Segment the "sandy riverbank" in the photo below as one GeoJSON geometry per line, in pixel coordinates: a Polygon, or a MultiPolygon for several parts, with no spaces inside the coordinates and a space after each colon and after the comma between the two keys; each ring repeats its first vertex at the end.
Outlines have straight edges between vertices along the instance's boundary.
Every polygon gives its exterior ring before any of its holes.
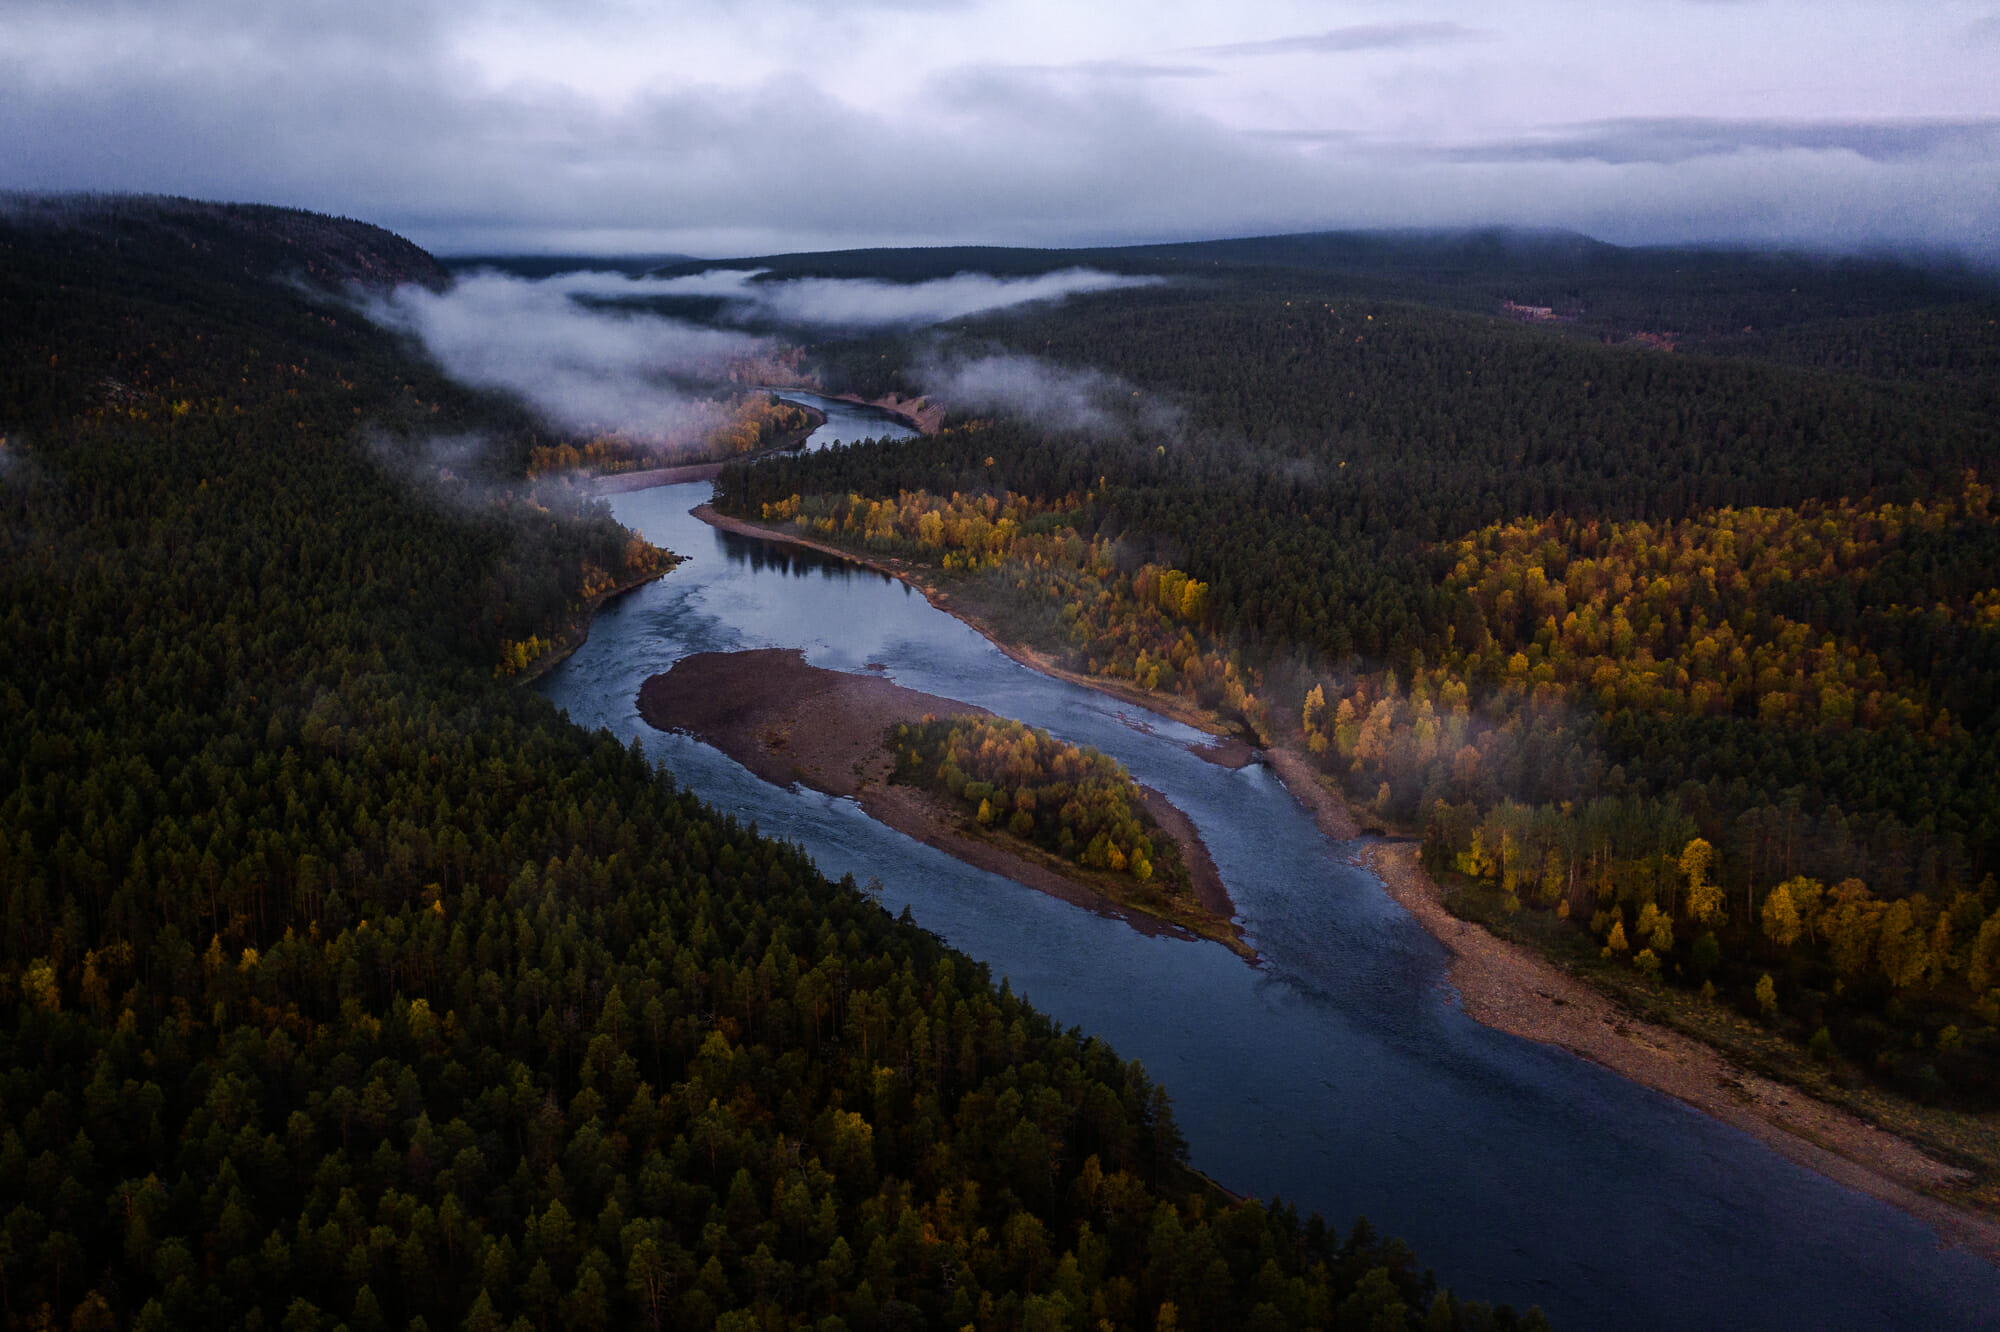
{"type": "Polygon", "coordinates": [[[1948,1239],[2000,1265],[2000,1221],[1937,1198],[1929,1191],[1954,1188],[1970,1178],[1967,1172],[1937,1162],[1906,1141],[1792,1088],[1738,1067],[1713,1048],[1682,1034],[1635,1018],[1606,996],[1522,948],[1448,913],[1434,879],[1420,866],[1416,843],[1370,842],[1357,859],[1380,877],[1391,894],[1451,952],[1450,977],[1468,1014],[1488,1026],[1570,1051],[1742,1130],[1788,1159],[1915,1215],[1948,1239]]]}
{"type": "Polygon", "coordinates": [[[926,436],[938,434],[948,409],[943,403],[937,403],[926,397],[903,398],[896,394],[874,399],[866,399],[856,393],[828,395],[835,400],[876,408],[902,420],[926,436]]]}
{"type": "MultiPolygon", "coordinates": [[[[1418,862],[1415,844],[1380,842],[1362,848],[1357,861],[1375,872],[1391,895],[1453,954],[1449,977],[1470,1017],[1516,1036],[1559,1046],[1748,1133],[1784,1157],[1918,1217],[1949,1241],[2000,1265],[2000,1218],[1933,1196],[1966,1182],[1967,1172],[1940,1163],[1907,1141],[1798,1090],[1738,1067],[1716,1050],[1690,1037],[1633,1016],[1606,995],[1570,977],[1531,951],[1449,914],[1438,886],[1418,862]]],[[[1221,727],[1186,701],[1063,669],[1034,650],[1006,642],[976,616],[963,612],[921,571],[894,559],[872,560],[796,533],[730,518],[705,505],[694,513],[718,528],[811,548],[895,576],[923,593],[932,605],[961,619],[1018,662],[1220,735],[1221,727]]],[[[1302,754],[1278,746],[1261,753],[1330,839],[1347,843],[1363,836],[1350,808],[1302,754]]],[[[1251,759],[1226,739],[1193,751],[1212,760],[1251,759]]]]}
{"type": "Polygon", "coordinates": [[[976,828],[945,801],[915,787],[890,782],[894,761],[883,739],[890,726],[931,715],[992,715],[980,707],[902,687],[880,676],[832,671],[810,666],[796,649],[693,654],[643,684],[638,707],[646,722],[661,729],[685,731],[719,749],[767,781],[780,785],[798,783],[827,794],[855,799],[876,820],[965,861],[1087,908],[1117,916],[1148,932],[1174,930],[1210,937],[1245,952],[1225,887],[1190,819],[1158,793],[1142,788],[1148,810],[1164,835],[1174,840],[1186,865],[1198,907],[1163,917],[1112,896],[1117,876],[1088,872],[1008,837],[976,828]]]}

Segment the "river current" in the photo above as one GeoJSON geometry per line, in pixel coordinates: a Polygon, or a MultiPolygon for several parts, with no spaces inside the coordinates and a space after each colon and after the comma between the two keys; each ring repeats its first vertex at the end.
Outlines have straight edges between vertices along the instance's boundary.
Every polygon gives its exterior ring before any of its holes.
{"type": "MultiPolygon", "coordinates": [[[[1194,1165],[1234,1190],[1286,1199],[1344,1229],[1358,1214],[1410,1243],[1443,1283],[1466,1297],[1542,1306],[1558,1328],[1971,1328],[2000,1326],[2000,1273],[1901,1212],[1790,1163],[1738,1131],[1566,1053],[1484,1028],[1465,1016],[1446,980],[1444,951],[1264,768],[1220,769],[1188,752],[1205,737],[1182,724],[1024,668],[900,583],[853,565],[713,530],[688,513],[710,493],[706,482],[613,496],[617,518],[688,560],[672,573],[603,607],[585,644],[540,685],[576,722],[632,740],[704,799],[808,850],[827,874],[879,879],[883,902],[992,968],[1044,1011],[1138,1059],[1169,1092],[1194,1165]],[[874,666],[902,685],[984,706],[1113,755],[1193,818],[1221,872],[1262,964],[1253,967],[1217,944],[1149,935],[962,863],[872,821],[850,801],[769,785],[708,745],[646,726],[635,709],[640,683],[691,652],[798,647],[815,666],[852,671],[874,666]]],[[[873,410],[788,391],[830,414],[807,447],[911,432],[873,410]]]]}

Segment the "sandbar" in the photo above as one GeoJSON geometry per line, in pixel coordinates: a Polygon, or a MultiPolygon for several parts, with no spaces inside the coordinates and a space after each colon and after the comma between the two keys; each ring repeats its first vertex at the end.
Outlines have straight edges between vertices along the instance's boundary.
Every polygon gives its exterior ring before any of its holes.
{"type": "Polygon", "coordinates": [[[848,673],[811,666],[796,648],[693,654],[645,681],[639,694],[639,714],[658,729],[686,732],[720,750],[766,781],[785,786],[796,784],[857,802],[872,818],[953,856],[1091,910],[1118,917],[1147,933],[1170,932],[1212,938],[1248,955],[1225,887],[1191,820],[1156,791],[1140,788],[1160,833],[1174,840],[1188,869],[1196,904],[1162,912],[1115,895],[1123,876],[1086,870],[1004,834],[980,828],[943,798],[910,785],[890,783],[894,760],[884,740],[891,725],[930,716],[993,715],[981,707],[904,687],[875,674],[848,673]]]}

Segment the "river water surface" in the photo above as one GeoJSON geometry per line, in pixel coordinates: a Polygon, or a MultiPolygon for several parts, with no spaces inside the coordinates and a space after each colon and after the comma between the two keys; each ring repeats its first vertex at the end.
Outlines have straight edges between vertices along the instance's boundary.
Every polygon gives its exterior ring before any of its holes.
{"type": "MultiPolygon", "coordinates": [[[[1181,724],[1026,669],[900,583],[838,561],[716,531],[688,515],[710,492],[705,482],[613,496],[618,519],[688,559],[673,573],[603,607],[584,646],[540,685],[577,722],[641,740],[648,754],[708,801],[808,850],[827,874],[880,879],[884,902],[984,963],[1057,1020],[1107,1039],[1168,1089],[1195,1165],[1231,1188],[1321,1211],[1343,1230],[1358,1214],[1411,1244],[1444,1284],[1469,1297],[1543,1307],[1558,1328],[1968,1328],[2000,1326],[2000,1274],[1904,1214],[1783,1160],[1745,1135],[1566,1053],[1483,1028],[1464,1015],[1445,979],[1445,952],[1262,767],[1220,769],[1188,752],[1203,736],[1181,724]],[[640,683],[688,653],[793,646],[818,666],[853,671],[874,665],[905,686],[978,704],[1112,754],[1190,815],[1202,833],[1263,963],[1253,967],[1217,944],[1148,935],[962,863],[870,820],[852,802],[768,785],[708,745],[647,727],[635,710],[640,683]]],[[[866,408],[787,392],[830,412],[808,445],[909,432],[866,408]]]]}

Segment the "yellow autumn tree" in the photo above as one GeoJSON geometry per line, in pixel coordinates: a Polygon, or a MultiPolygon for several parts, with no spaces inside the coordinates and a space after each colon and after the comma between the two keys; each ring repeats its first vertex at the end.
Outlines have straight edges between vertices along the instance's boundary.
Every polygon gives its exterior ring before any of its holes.
{"type": "Polygon", "coordinates": [[[1790,891],[1789,882],[1774,888],[1766,898],[1762,911],[1763,932],[1778,947],[1788,949],[1795,943],[1801,932],[1801,922],[1790,891]]]}
{"type": "Polygon", "coordinates": [[[1659,910],[1655,904],[1648,902],[1642,909],[1637,921],[1636,931],[1645,941],[1648,949],[1657,954],[1666,954],[1672,950],[1674,939],[1671,915],[1659,910]]]}
{"type": "Polygon", "coordinates": [[[1309,751],[1316,756],[1324,756],[1328,746],[1327,736],[1318,726],[1325,713],[1325,697],[1322,685],[1316,683],[1305,698],[1302,710],[1302,728],[1309,751]]]}
{"type": "Polygon", "coordinates": [[[1817,931],[1826,890],[1822,881],[1804,876],[1796,876],[1782,885],[1787,891],[1803,932],[1809,942],[1817,942],[1817,931]]]}
{"type": "Polygon", "coordinates": [[[1877,959],[1884,977],[1894,990],[1907,990],[1916,986],[1930,969],[1932,960],[1924,931],[1916,921],[1916,911],[1909,899],[1893,902],[1882,914],[1877,939],[1877,959]]]}
{"type": "Polygon", "coordinates": [[[1608,958],[1615,953],[1622,953],[1629,950],[1629,945],[1623,925],[1622,919],[1614,919],[1603,950],[1603,956],[1608,958]]]}
{"type": "Polygon", "coordinates": [[[1991,985],[2000,981],[2000,911],[1983,922],[1969,952],[1966,974],[1967,982],[1975,992],[1983,992],[1991,985]]]}
{"type": "Polygon", "coordinates": [[[1713,858],[1713,847],[1703,839],[1696,838],[1688,842],[1679,859],[1679,868],[1687,880],[1687,902],[1689,914],[1702,925],[1721,924],[1726,918],[1723,909],[1723,893],[1721,887],[1708,877],[1713,858]]]}

